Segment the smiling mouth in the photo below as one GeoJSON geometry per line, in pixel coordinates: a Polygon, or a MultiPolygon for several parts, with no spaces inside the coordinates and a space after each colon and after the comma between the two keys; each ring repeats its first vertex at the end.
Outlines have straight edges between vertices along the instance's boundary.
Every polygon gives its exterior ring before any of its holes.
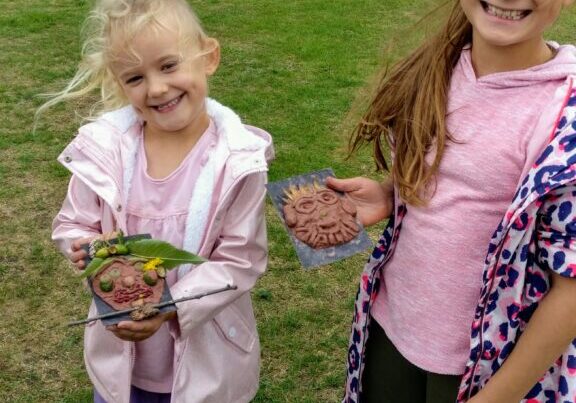
{"type": "Polygon", "coordinates": [[[183,94],[175,98],[170,101],[163,104],[151,106],[155,109],[159,112],[164,112],[170,110],[179,104],[183,96],[183,94]]]}
{"type": "Polygon", "coordinates": [[[492,16],[503,19],[515,21],[520,20],[524,18],[530,14],[533,10],[515,10],[500,8],[493,5],[485,1],[479,0],[486,13],[492,16]]]}

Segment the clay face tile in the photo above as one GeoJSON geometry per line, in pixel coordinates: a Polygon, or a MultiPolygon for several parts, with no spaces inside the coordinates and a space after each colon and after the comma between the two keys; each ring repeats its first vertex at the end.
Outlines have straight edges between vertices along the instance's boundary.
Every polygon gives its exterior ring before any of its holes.
{"type": "Polygon", "coordinates": [[[314,183],[310,185],[298,186],[291,186],[284,190],[285,195],[283,211],[286,223],[296,238],[315,249],[320,249],[347,243],[356,237],[360,230],[356,222],[356,207],[349,201],[332,190],[314,183]]]}
{"type": "Polygon", "coordinates": [[[130,308],[139,303],[158,303],[161,299],[164,287],[164,280],[157,278],[154,285],[146,284],[143,271],[136,268],[134,263],[122,258],[118,258],[109,266],[95,276],[93,290],[97,295],[115,310],[120,310],[130,308]],[[103,281],[112,282],[112,289],[106,292],[102,290],[100,284],[103,281]]]}

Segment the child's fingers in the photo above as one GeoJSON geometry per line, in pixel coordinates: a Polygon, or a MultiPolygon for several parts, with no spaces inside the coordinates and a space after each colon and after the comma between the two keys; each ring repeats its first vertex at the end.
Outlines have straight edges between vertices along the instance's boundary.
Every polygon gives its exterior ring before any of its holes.
{"type": "Polygon", "coordinates": [[[83,269],[85,265],[84,259],[88,256],[87,255],[86,251],[82,250],[70,253],[70,259],[73,264],[79,269],[83,269]]]}
{"type": "MultiPolygon", "coordinates": [[[[151,335],[147,333],[135,332],[129,329],[123,328],[119,328],[118,325],[113,325],[111,326],[107,326],[106,329],[113,333],[117,337],[123,340],[128,341],[139,341],[144,340],[151,335]]],[[[127,322],[119,322],[122,323],[129,323],[127,322]]]]}
{"type": "Polygon", "coordinates": [[[121,330],[124,330],[132,332],[137,332],[142,331],[143,327],[144,327],[142,323],[146,321],[138,321],[140,322],[132,321],[122,321],[117,324],[116,327],[121,330]]]}
{"type": "Polygon", "coordinates": [[[97,236],[80,238],[73,241],[72,241],[71,245],[71,249],[73,252],[78,251],[82,249],[82,245],[89,244],[92,240],[96,239],[109,240],[117,237],[117,232],[115,231],[110,231],[112,232],[107,232],[97,236]]]}
{"type": "Polygon", "coordinates": [[[174,316],[174,313],[158,314],[151,318],[139,321],[122,321],[115,325],[107,327],[107,330],[111,331],[118,337],[124,340],[135,341],[143,340],[151,336],[160,328],[164,321],[168,320],[174,316]]]}
{"type": "Polygon", "coordinates": [[[346,193],[356,191],[359,187],[358,178],[339,179],[332,177],[328,177],[326,180],[326,185],[330,188],[342,192],[346,193]]]}
{"type": "Polygon", "coordinates": [[[71,259],[74,263],[77,261],[86,257],[87,256],[87,252],[85,250],[81,249],[80,250],[70,253],[70,261],[71,259]]]}
{"type": "Polygon", "coordinates": [[[154,332],[160,327],[164,320],[162,314],[143,320],[135,321],[122,321],[117,324],[117,328],[137,333],[145,333],[154,332]]]}
{"type": "Polygon", "coordinates": [[[84,260],[87,256],[87,252],[81,246],[88,243],[94,238],[87,237],[85,238],[81,238],[74,240],[71,244],[71,252],[69,257],[71,261],[75,266],[76,268],[80,269],[84,269],[85,265],[84,260]]]}
{"type": "Polygon", "coordinates": [[[96,237],[86,237],[84,238],[80,238],[73,241],[72,241],[71,245],[71,249],[73,252],[81,250],[83,244],[89,244],[91,240],[95,238],[96,237]]]}
{"type": "Polygon", "coordinates": [[[123,340],[130,341],[139,341],[147,339],[157,331],[162,321],[158,321],[159,317],[156,317],[151,319],[139,321],[122,321],[115,325],[106,327],[107,329],[123,340]]]}

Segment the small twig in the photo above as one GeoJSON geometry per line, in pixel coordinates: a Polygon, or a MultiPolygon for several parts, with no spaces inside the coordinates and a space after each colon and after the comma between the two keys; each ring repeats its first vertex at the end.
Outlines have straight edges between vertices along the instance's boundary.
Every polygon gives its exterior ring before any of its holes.
{"type": "MultiPolygon", "coordinates": [[[[152,307],[157,308],[161,308],[170,305],[185,301],[202,298],[206,296],[230,290],[233,290],[237,289],[237,286],[228,285],[222,288],[204,292],[199,294],[194,295],[160,303],[152,305],[152,307]]],[[[77,321],[69,322],[67,325],[70,327],[83,324],[89,323],[96,320],[105,319],[122,315],[131,313],[141,307],[135,307],[127,309],[108,313],[77,321]]]]}

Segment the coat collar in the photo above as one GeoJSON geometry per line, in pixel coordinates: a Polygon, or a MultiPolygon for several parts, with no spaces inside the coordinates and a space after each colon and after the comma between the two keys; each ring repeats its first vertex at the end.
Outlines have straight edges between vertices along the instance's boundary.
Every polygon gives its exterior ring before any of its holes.
{"type": "MultiPolygon", "coordinates": [[[[142,123],[131,105],[105,114],[100,118],[81,127],[77,136],[60,155],[58,160],[88,185],[92,190],[103,198],[118,215],[117,220],[121,222],[124,211],[123,205],[130,189],[136,155],[141,137],[142,123]]],[[[232,181],[248,172],[268,170],[266,162],[272,159],[274,154],[270,135],[261,129],[244,126],[237,115],[230,109],[213,100],[207,99],[207,109],[216,126],[218,134],[218,145],[210,157],[216,164],[216,172],[228,165],[227,175],[232,181]]]]}
{"type": "MultiPolygon", "coordinates": [[[[207,112],[211,119],[215,122],[218,132],[222,134],[226,143],[231,151],[252,151],[265,147],[270,143],[266,139],[256,136],[246,128],[236,113],[229,108],[219,103],[213,99],[207,98],[205,102],[207,112]]],[[[119,132],[123,134],[132,131],[137,124],[138,128],[138,133],[143,123],[132,106],[128,105],[120,109],[105,113],[101,116],[101,120],[114,127],[119,132]]]]}

